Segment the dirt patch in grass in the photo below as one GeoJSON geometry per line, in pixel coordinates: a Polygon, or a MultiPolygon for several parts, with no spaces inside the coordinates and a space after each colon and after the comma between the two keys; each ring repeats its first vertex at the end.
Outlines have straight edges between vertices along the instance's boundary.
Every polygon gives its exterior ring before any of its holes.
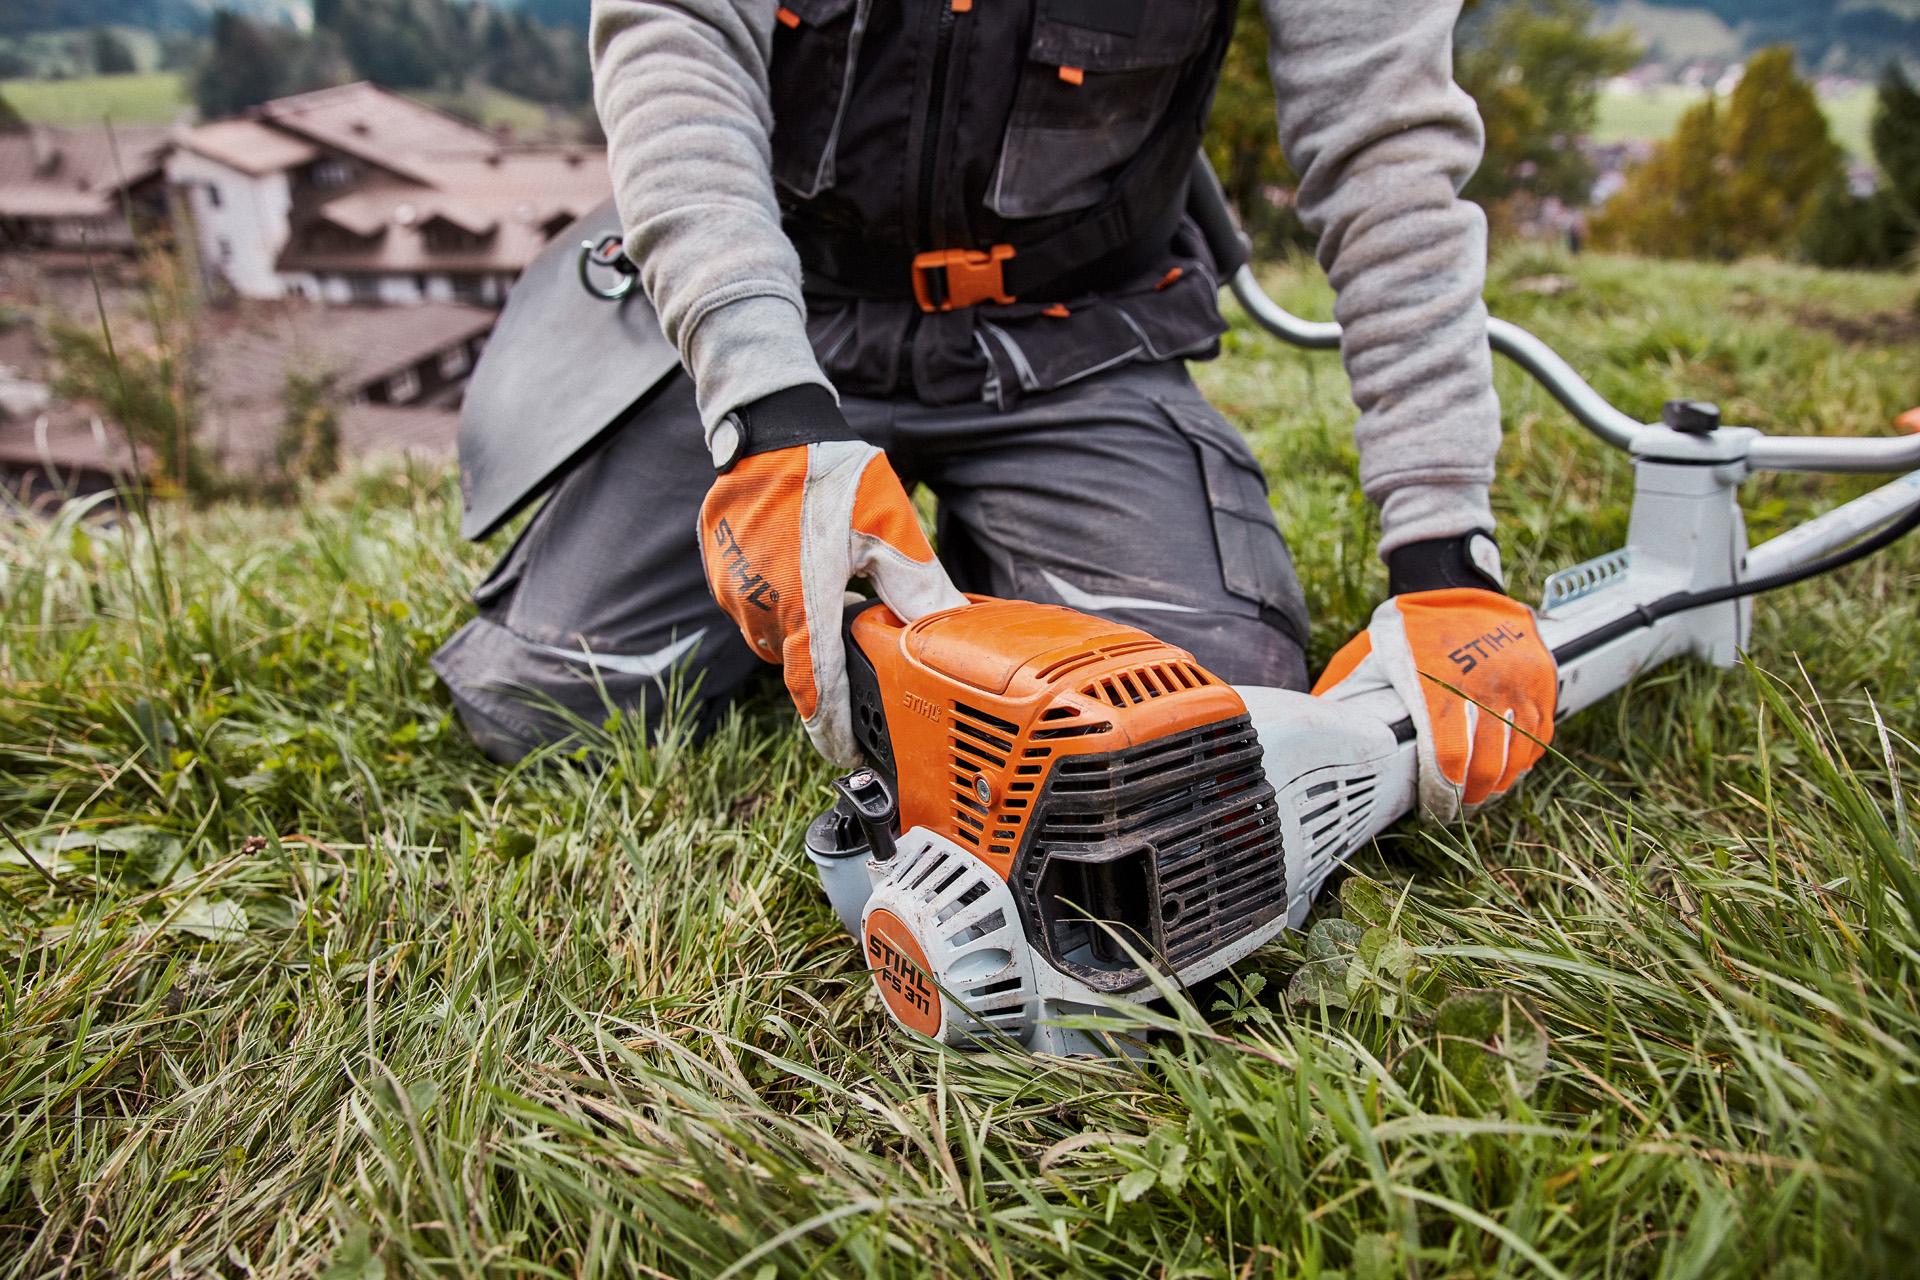
{"type": "Polygon", "coordinates": [[[1913,311],[1883,311],[1860,316],[1842,315],[1816,308],[1795,309],[1794,315],[1797,322],[1806,328],[1830,334],[1849,344],[1873,346],[1901,346],[1920,343],[1920,314],[1913,311]]]}

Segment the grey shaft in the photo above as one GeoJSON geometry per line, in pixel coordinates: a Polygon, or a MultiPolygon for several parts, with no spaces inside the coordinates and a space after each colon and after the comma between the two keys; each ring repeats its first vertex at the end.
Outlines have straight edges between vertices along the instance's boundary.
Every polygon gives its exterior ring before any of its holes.
{"type": "MultiPolygon", "coordinates": [[[[1479,162],[1484,132],[1473,102],[1451,79],[1451,36],[1460,0],[1264,0],[1282,143],[1301,179],[1298,208],[1306,223],[1321,234],[1320,259],[1336,289],[1344,357],[1361,415],[1356,429],[1364,489],[1382,508],[1382,553],[1406,542],[1493,527],[1487,495],[1501,433],[1482,301],[1487,233],[1481,212],[1457,194],[1479,162]]],[[[594,0],[591,39],[598,110],[608,132],[616,196],[643,286],[696,383],[701,419],[709,430],[731,408],[800,382],[827,384],[807,338],[799,259],[783,233],[770,165],[772,118],[767,86],[776,0],[594,0]]]]}
{"type": "MultiPolygon", "coordinates": [[[[938,549],[957,585],[969,592],[1063,604],[1144,629],[1192,653],[1230,683],[1305,688],[1306,608],[1259,469],[1244,441],[1202,398],[1180,364],[1126,366],[1000,412],[984,406],[929,407],[910,400],[844,398],[847,419],[863,438],[884,449],[905,483],[925,483],[938,498],[938,549]]],[[[695,536],[697,511],[712,481],[691,381],[680,374],[631,422],[575,466],[475,595],[481,614],[450,639],[433,660],[471,732],[489,754],[504,760],[607,720],[613,709],[657,720],[676,690],[688,699],[690,715],[709,720],[757,670],[765,670],[709,596],[695,536]]]]}

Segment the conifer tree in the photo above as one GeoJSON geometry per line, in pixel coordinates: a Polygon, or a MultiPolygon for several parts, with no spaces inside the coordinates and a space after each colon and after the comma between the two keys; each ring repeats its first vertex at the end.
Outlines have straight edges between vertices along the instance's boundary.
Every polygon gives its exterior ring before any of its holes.
{"type": "Polygon", "coordinates": [[[1685,113],[1673,138],[1657,146],[1650,160],[1629,173],[1627,184],[1592,220],[1594,243],[1658,256],[1730,259],[1756,253],[1793,251],[1833,185],[1844,182],[1843,154],[1832,138],[1811,88],[1794,71],[1792,50],[1780,46],[1754,56],[1723,110],[1715,99],[1707,100],[1685,113]]]}
{"type": "Polygon", "coordinates": [[[1899,63],[1890,61],[1886,67],[1879,87],[1870,136],[1876,160],[1884,172],[1893,193],[1905,206],[1905,210],[1910,217],[1920,217],[1920,95],[1906,77],[1899,63]]]}

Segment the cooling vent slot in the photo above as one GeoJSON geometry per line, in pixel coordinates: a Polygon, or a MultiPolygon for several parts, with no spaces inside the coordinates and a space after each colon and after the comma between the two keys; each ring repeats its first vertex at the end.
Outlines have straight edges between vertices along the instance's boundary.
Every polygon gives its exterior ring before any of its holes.
{"type": "Polygon", "coordinates": [[[1344,778],[1310,775],[1293,795],[1293,807],[1298,818],[1305,850],[1305,861],[1310,870],[1337,861],[1358,844],[1372,816],[1377,792],[1377,774],[1368,772],[1344,778]]]}
{"type": "Polygon", "coordinates": [[[1153,699],[1215,684],[1216,680],[1196,666],[1185,662],[1170,661],[1150,664],[1100,677],[1079,689],[1082,695],[1122,709],[1153,699]]]}
{"type": "Polygon", "coordinates": [[[1030,799],[1004,796],[1003,787],[1019,726],[987,712],[957,701],[953,703],[952,784],[956,834],[967,843],[990,854],[1011,857],[1017,841],[1030,799]],[[979,796],[978,783],[985,778],[989,796],[998,807],[993,809],[979,796]]]}
{"type": "Polygon", "coordinates": [[[1038,671],[1035,676],[1043,682],[1053,682],[1096,662],[1144,650],[1162,648],[1162,642],[1150,639],[1141,639],[1098,648],[1078,651],[1038,671]]]}
{"type": "Polygon", "coordinates": [[[1145,980],[1101,920],[1171,973],[1185,968],[1284,915],[1288,900],[1281,827],[1274,790],[1265,778],[1257,736],[1244,716],[1119,751],[1060,759],[1035,807],[1036,817],[1011,878],[1033,936],[1052,963],[1101,990],[1126,990],[1145,980]]]}

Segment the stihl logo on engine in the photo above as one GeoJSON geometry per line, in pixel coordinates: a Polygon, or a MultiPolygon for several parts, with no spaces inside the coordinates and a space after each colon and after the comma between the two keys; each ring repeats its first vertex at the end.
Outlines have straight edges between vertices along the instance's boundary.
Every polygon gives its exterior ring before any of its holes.
{"type": "Polygon", "coordinates": [[[904,690],[902,696],[903,703],[906,707],[936,723],[942,718],[939,706],[930,700],[916,694],[910,690],[904,690]]]}
{"type": "Polygon", "coordinates": [[[874,933],[869,933],[866,940],[869,957],[877,979],[885,992],[891,992],[896,1001],[903,1001],[924,1015],[931,1015],[937,995],[919,966],[908,956],[874,933]]]}
{"type": "Polygon", "coordinates": [[[1516,629],[1510,624],[1502,624],[1498,629],[1487,633],[1451,651],[1448,656],[1460,669],[1460,674],[1464,675],[1475,669],[1481,661],[1489,658],[1511,644],[1527,638],[1527,633],[1516,629]]]}
{"type": "Polygon", "coordinates": [[[753,568],[737,541],[728,521],[722,518],[714,528],[715,543],[721,550],[723,571],[732,579],[734,590],[748,603],[764,611],[771,612],[779,600],[779,591],[753,568]]]}

